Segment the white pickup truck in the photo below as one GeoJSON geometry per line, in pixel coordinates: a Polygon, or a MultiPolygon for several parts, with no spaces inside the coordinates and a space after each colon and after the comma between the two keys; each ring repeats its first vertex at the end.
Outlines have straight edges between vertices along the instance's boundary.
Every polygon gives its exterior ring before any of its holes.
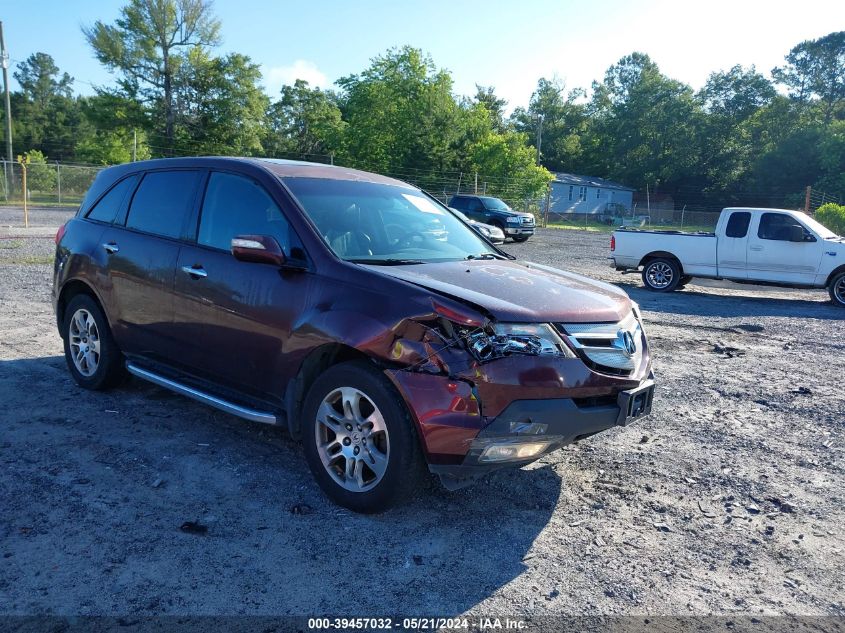
{"type": "Polygon", "coordinates": [[[614,267],[622,272],[642,269],[642,279],[647,289],[664,292],[681,288],[694,277],[701,277],[793,287],[827,287],[833,303],[845,308],[845,238],[838,236],[804,213],[782,209],[726,208],[721,213],[715,233],[687,233],[676,231],[618,230],[611,237],[611,260],[614,267]]]}

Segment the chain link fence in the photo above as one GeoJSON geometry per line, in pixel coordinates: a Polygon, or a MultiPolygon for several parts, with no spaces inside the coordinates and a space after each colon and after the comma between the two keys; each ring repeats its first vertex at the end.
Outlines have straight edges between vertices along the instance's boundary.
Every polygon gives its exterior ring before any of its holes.
{"type": "Polygon", "coordinates": [[[0,200],[3,204],[14,205],[22,205],[24,198],[24,168],[26,172],[26,200],[33,205],[42,205],[77,206],[97,174],[104,167],[58,163],[29,163],[24,166],[17,162],[0,161],[0,200]]]}

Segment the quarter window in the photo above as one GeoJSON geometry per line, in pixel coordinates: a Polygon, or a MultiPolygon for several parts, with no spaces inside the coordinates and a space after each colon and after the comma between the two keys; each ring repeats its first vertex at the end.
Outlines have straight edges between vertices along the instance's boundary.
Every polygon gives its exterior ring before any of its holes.
{"type": "Polygon", "coordinates": [[[103,196],[89,212],[86,217],[93,220],[110,223],[114,220],[124,201],[127,195],[134,187],[138,180],[138,176],[131,176],[122,180],[103,196]]]}
{"type": "Polygon", "coordinates": [[[198,171],[164,171],[147,173],[132,200],[126,224],[127,227],[162,236],[174,238],[181,237],[184,223],[191,209],[199,176],[198,171]]]}
{"type": "Polygon", "coordinates": [[[286,254],[290,254],[290,226],[277,205],[263,187],[251,179],[227,173],[214,172],[210,176],[202,209],[198,239],[199,244],[230,251],[232,238],[238,235],[265,235],[275,237],[286,254]]]}
{"type": "Polygon", "coordinates": [[[750,212],[733,212],[729,217],[725,232],[726,237],[735,238],[744,238],[747,234],[751,216],[750,212]]]}

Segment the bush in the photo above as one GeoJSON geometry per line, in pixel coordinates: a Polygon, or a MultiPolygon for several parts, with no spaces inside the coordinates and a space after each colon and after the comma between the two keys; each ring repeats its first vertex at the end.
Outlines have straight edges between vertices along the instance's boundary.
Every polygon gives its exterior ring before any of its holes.
{"type": "Polygon", "coordinates": [[[23,155],[27,163],[27,187],[30,192],[49,193],[55,190],[57,179],[56,169],[55,165],[49,165],[45,156],[39,150],[31,150],[23,155]]]}
{"type": "Polygon", "coordinates": [[[845,206],[832,203],[827,203],[816,209],[815,218],[821,223],[836,234],[845,236],[845,206]]]}

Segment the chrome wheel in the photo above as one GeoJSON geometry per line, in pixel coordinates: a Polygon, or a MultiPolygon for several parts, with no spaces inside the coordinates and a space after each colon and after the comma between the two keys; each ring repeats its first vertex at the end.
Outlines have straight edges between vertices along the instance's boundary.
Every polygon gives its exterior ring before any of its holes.
{"type": "Polygon", "coordinates": [[[389,453],[389,439],[384,419],[380,411],[365,393],[353,387],[340,387],[330,392],[323,400],[318,409],[315,428],[317,451],[323,466],[337,484],[352,492],[362,492],[372,489],[383,477],[387,468],[389,453]]]}
{"type": "Polygon", "coordinates": [[[68,335],[72,361],[79,373],[86,377],[92,376],[97,370],[100,360],[100,333],[94,318],[88,310],[80,308],[73,315],[70,322],[68,335]]]}
{"type": "Polygon", "coordinates": [[[835,280],[833,290],[834,298],[841,304],[845,305],[845,274],[839,277],[838,281],[835,280]]]}
{"type": "Polygon", "coordinates": [[[674,278],[674,273],[671,267],[664,262],[655,262],[647,267],[646,275],[648,282],[653,288],[662,289],[668,287],[672,282],[674,278]]]}

